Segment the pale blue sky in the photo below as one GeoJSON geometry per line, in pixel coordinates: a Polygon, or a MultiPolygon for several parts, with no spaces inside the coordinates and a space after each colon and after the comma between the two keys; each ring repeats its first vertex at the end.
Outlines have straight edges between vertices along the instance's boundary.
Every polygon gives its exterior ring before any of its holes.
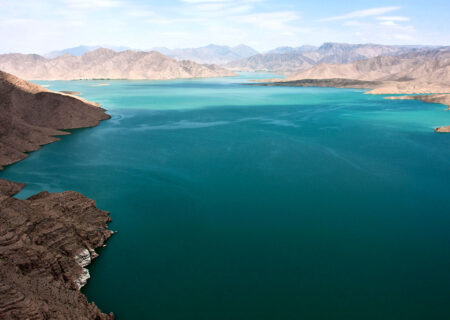
{"type": "Polygon", "coordinates": [[[92,45],[103,44],[129,46],[133,48],[146,49],[159,46],[174,47],[195,47],[210,44],[235,45],[244,43],[262,51],[283,45],[296,46],[307,44],[319,45],[324,42],[374,43],[389,44],[417,44],[450,45],[450,29],[449,22],[450,0],[368,1],[345,1],[251,0],[169,0],[165,1],[123,0],[0,0],[0,53],[11,52],[43,53],[56,49],[76,46],[81,44],[92,45]]]}

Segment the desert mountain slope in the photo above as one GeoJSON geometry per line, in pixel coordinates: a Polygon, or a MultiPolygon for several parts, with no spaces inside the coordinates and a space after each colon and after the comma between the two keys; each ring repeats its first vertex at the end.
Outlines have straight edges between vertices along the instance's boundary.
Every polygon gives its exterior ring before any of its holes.
{"type": "Polygon", "coordinates": [[[75,56],[80,56],[88,52],[93,51],[100,48],[105,48],[113,50],[119,52],[127,50],[131,49],[130,48],[122,46],[92,46],[80,45],[80,46],[53,51],[48,53],[44,54],[44,57],[49,58],[55,58],[61,56],[65,54],[69,54],[75,56]]]}
{"type": "Polygon", "coordinates": [[[227,64],[226,67],[231,70],[235,70],[251,72],[254,71],[277,71],[281,72],[291,70],[303,70],[311,67],[315,65],[315,62],[311,59],[306,57],[300,53],[296,52],[290,52],[281,54],[275,53],[254,55],[254,56],[227,64]]]}
{"type": "Polygon", "coordinates": [[[158,51],[170,57],[180,60],[190,60],[198,63],[217,64],[224,64],[233,61],[249,57],[258,54],[258,52],[249,46],[243,45],[233,47],[225,46],[221,46],[212,44],[207,46],[196,48],[180,48],[176,49],[160,48],[154,48],[154,50],[158,51]]]}
{"type": "Polygon", "coordinates": [[[228,63],[226,67],[232,70],[255,71],[261,70],[279,72],[290,72],[308,69],[312,66],[323,63],[347,63],[359,60],[362,60],[378,56],[394,56],[404,54],[410,52],[419,52],[426,49],[421,47],[399,46],[392,46],[372,44],[356,44],[334,43],[325,43],[318,48],[308,46],[304,46],[296,48],[283,47],[272,50],[267,53],[228,63]]]}
{"type": "Polygon", "coordinates": [[[12,54],[0,55],[0,69],[28,80],[62,80],[85,79],[152,79],[159,80],[181,78],[195,78],[229,76],[235,75],[228,70],[215,66],[198,64],[191,61],[177,61],[158,52],[139,52],[130,50],[118,52],[108,49],[101,48],[76,57],[68,54],[51,59],[33,55],[12,54]]]}
{"type": "Polygon", "coordinates": [[[285,46],[281,47],[278,47],[267,52],[265,53],[268,54],[276,54],[295,53],[302,53],[307,52],[314,51],[318,49],[318,47],[309,45],[302,45],[304,46],[294,47],[285,46]]]}
{"type": "Polygon", "coordinates": [[[415,52],[411,52],[397,56],[379,56],[364,60],[355,61],[351,63],[343,64],[330,64],[324,63],[313,67],[307,70],[296,73],[286,78],[286,80],[315,79],[332,79],[336,78],[351,79],[370,81],[410,81],[414,80],[423,82],[442,83],[450,84],[450,47],[445,48],[415,52]]]}
{"type": "Polygon", "coordinates": [[[55,135],[68,134],[57,129],[69,129],[96,126],[102,120],[110,118],[98,105],[73,96],[52,92],[42,87],[16,77],[0,70],[0,169],[4,166],[21,160],[27,156],[25,152],[34,151],[42,145],[56,141],[55,135]]]}

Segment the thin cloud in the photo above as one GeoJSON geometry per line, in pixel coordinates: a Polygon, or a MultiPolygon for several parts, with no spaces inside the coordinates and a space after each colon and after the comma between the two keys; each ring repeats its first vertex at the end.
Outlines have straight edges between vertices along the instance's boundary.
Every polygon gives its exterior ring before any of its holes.
{"type": "Polygon", "coordinates": [[[182,0],[180,1],[185,3],[192,4],[196,4],[213,3],[218,3],[231,2],[234,0],[182,0]]]}
{"type": "Polygon", "coordinates": [[[241,3],[251,3],[260,2],[264,0],[246,0],[242,1],[230,0],[180,0],[181,2],[189,4],[198,4],[217,3],[230,3],[234,2],[241,3]]]}
{"type": "Polygon", "coordinates": [[[277,29],[275,30],[284,29],[288,29],[287,23],[299,20],[300,16],[297,12],[293,11],[281,11],[279,12],[273,12],[257,13],[238,16],[235,18],[241,23],[251,24],[262,28],[277,29]]]}
{"type": "Polygon", "coordinates": [[[373,8],[362,10],[353,11],[343,15],[325,18],[323,19],[318,20],[320,21],[330,21],[343,20],[361,18],[371,16],[375,16],[398,10],[402,7],[399,6],[390,6],[386,7],[381,7],[373,8]]]}
{"type": "Polygon", "coordinates": [[[106,8],[119,7],[123,5],[124,4],[120,1],[116,0],[63,0],[63,4],[64,3],[71,7],[76,8],[95,8],[93,7],[102,8],[106,8]]]}
{"type": "Polygon", "coordinates": [[[375,18],[378,20],[385,21],[409,21],[410,19],[409,17],[401,16],[380,16],[375,18]]]}
{"type": "Polygon", "coordinates": [[[380,25],[389,26],[398,26],[396,25],[398,24],[393,21],[384,21],[380,22],[380,25]]]}

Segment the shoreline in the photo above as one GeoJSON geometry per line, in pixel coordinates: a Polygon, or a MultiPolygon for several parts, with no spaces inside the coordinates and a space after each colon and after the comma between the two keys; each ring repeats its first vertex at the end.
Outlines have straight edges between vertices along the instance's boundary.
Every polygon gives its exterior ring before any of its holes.
{"type": "MultiPolygon", "coordinates": [[[[276,86],[299,87],[324,87],[350,89],[362,89],[369,90],[364,94],[383,95],[388,95],[397,94],[400,96],[390,96],[384,98],[391,100],[418,100],[427,103],[433,103],[447,105],[447,111],[450,111],[450,87],[440,84],[429,83],[425,84],[421,87],[420,83],[416,83],[396,81],[369,81],[349,79],[332,78],[334,79],[305,79],[289,81],[276,81],[273,79],[269,79],[268,82],[259,81],[256,83],[247,83],[243,85],[258,86],[276,86]]],[[[444,133],[450,133],[450,126],[442,126],[434,129],[435,132],[444,133]]]]}
{"type": "MultiPolygon", "coordinates": [[[[110,320],[114,319],[114,315],[104,313],[80,291],[90,277],[87,267],[98,255],[94,249],[101,248],[114,232],[108,229],[108,223],[112,221],[108,212],[98,209],[94,201],[77,192],[69,191],[54,193],[43,191],[24,200],[17,199],[13,197],[24,188],[25,184],[8,181],[0,178],[0,276],[2,280],[0,284],[0,318],[37,319],[72,318],[76,315],[81,318],[89,319],[110,320]]],[[[55,136],[71,134],[67,130],[98,126],[100,122],[111,118],[100,105],[66,93],[54,92],[4,72],[0,71],[0,173],[4,166],[9,166],[26,158],[30,152],[38,150],[45,145],[60,140],[55,136]]]]}
{"type": "MultiPolygon", "coordinates": [[[[418,100],[426,103],[430,103],[441,104],[448,107],[445,111],[450,111],[450,94],[430,94],[428,95],[421,95],[399,96],[393,96],[385,97],[385,99],[392,100],[418,100]]],[[[443,126],[441,127],[434,128],[435,132],[442,133],[450,133],[450,126],[443,126]]]]}

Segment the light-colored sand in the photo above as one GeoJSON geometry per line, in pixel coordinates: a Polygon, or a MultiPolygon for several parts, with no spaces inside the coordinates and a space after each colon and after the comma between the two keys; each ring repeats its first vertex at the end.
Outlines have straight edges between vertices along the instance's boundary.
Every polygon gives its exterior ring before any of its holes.
{"type": "Polygon", "coordinates": [[[61,93],[69,95],[76,96],[81,95],[82,93],[75,91],[58,91],[61,93]]]}

